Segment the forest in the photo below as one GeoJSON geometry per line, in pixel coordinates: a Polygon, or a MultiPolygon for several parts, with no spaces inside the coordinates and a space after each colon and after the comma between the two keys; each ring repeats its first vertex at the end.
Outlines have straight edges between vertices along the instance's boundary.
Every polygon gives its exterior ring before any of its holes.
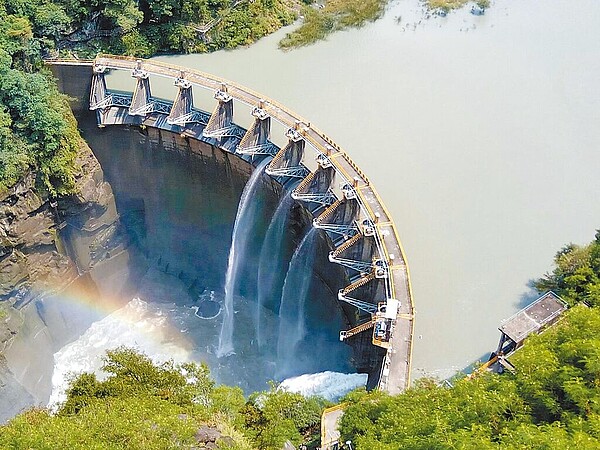
{"type": "Polygon", "coordinates": [[[101,52],[146,57],[162,52],[180,53],[203,52],[249,44],[291,22],[296,18],[297,5],[291,0],[240,0],[233,2],[224,0],[2,0],[0,7],[8,17],[30,22],[29,26],[44,56],[73,55],[80,57],[92,57],[101,52]]]}
{"type": "Polygon", "coordinates": [[[25,17],[7,13],[6,5],[0,5],[0,199],[4,196],[10,188],[28,173],[34,174],[40,191],[55,195],[72,193],[74,186],[74,163],[81,139],[66,97],[60,94],[50,74],[42,70],[41,49],[43,45],[42,39],[35,37],[31,22],[25,17]]]}

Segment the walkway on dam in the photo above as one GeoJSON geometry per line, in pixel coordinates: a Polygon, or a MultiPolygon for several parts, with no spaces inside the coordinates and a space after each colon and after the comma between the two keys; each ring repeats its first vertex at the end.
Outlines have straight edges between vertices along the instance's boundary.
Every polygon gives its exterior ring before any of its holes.
{"type": "MultiPolygon", "coordinates": [[[[132,58],[102,55],[91,61],[65,60],[51,60],[46,63],[58,65],[83,65],[105,69],[133,71],[141,69],[152,76],[166,77],[175,80],[184,80],[192,85],[218,92],[225,92],[235,100],[254,108],[258,107],[276,121],[294,131],[321,156],[331,163],[336,173],[354,189],[363,217],[367,216],[373,225],[376,245],[385,261],[387,271],[385,278],[387,298],[398,300],[398,308],[395,318],[392,322],[389,341],[385,342],[373,338],[373,344],[385,348],[386,352],[379,381],[379,388],[393,394],[401,392],[409,386],[410,378],[414,312],[408,267],[396,228],[390,215],[368,178],[341,148],[308,121],[292,112],[282,105],[236,83],[199,71],[175,66],[152,60],[137,60],[132,58]]],[[[183,134],[194,137],[184,131],[183,134]]]]}
{"type": "Polygon", "coordinates": [[[321,419],[321,450],[330,450],[339,445],[339,441],[341,436],[339,429],[339,422],[344,413],[345,404],[338,404],[323,411],[321,419]]]}

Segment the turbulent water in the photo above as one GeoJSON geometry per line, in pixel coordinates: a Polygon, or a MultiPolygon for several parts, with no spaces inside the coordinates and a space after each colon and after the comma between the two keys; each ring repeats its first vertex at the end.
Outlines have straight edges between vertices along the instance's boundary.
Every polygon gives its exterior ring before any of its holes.
{"type": "Polygon", "coordinates": [[[247,235],[252,235],[257,202],[253,198],[264,170],[269,161],[265,159],[253,172],[242,193],[239,203],[233,228],[231,248],[229,254],[225,285],[225,299],[223,312],[224,316],[220,332],[217,353],[218,358],[227,356],[234,352],[234,346],[233,337],[235,326],[233,303],[233,299],[238,281],[238,269],[244,261],[247,235]]]}
{"type": "Polygon", "coordinates": [[[285,390],[292,392],[296,392],[306,396],[317,395],[325,398],[330,401],[336,402],[343,396],[354,389],[365,386],[367,381],[367,375],[363,374],[349,374],[327,371],[319,373],[303,375],[286,379],[280,384],[279,388],[285,390]]]}
{"type": "MultiPolygon", "coordinates": [[[[174,147],[161,144],[172,142],[180,136],[163,133],[162,140],[149,138],[135,129],[115,128],[97,129],[93,114],[79,119],[85,137],[93,148],[113,189],[121,221],[131,241],[131,256],[118,275],[128,280],[132,290],[128,293],[114,292],[126,303],[135,296],[159,309],[168,324],[167,329],[174,332],[188,346],[190,360],[207,362],[217,382],[239,386],[247,393],[268,388],[268,380],[281,381],[283,377],[277,373],[277,350],[279,330],[278,307],[282,291],[268,295],[258,304],[257,285],[261,250],[279,198],[279,189],[266,177],[260,177],[261,167],[253,170],[255,182],[248,182],[253,167],[233,156],[224,157],[220,151],[201,144],[191,153],[185,140],[174,147]],[[222,331],[230,330],[233,354],[219,358],[223,349],[222,331]],[[229,264],[234,234],[236,267],[229,264]],[[262,347],[257,346],[256,322],[260,321],[262,347]],[[237,216],[238,230],[232,231],[237,216]],[[225,284],[232,287],[225,296],[225,284]],[[245,188],[245,200],[239,201],[245,188]],[[227,304],[230,314],[225,314],[227,304]]],[[[312,280],[310,298],[314,300],[307,327],[310,331],[301,344],[311,351],[300,351],[289,365],[285,377],[328,370],[342,372],[351,371],[350,348],[338,340],[338,332],[346,326],[335,306],[332,291],[321,279],[313,276],[312,267],[301,276],[312,280]]],[[[287,253],[291,253],[305,226],[302,215],[292,217],[280,243],[287,253]]],[[[111,266],[106,266],[106,283],[111,283],[111,266]]],[[[280,274],[281,280],[285,275],[288,262],[285,258],[280,274]]],[[[330,264],[321,262],[322,270],[328,270],[330,264]]],[[[326,261],[325,252],[321,256],[326,261]]]]}
{"type": "Polygon", "coordinates": [[[94,322],[86,332],[75,341],[65,346],[54,354],[54,371],[52,377],[52,393],[48,404],[52,407],[65,400],[65,391],[72,376],[84,372],[96,373],[101,380],[105,374],[100,370],[107,350],[111,350],[121,346],[133,348],[151,357],[157,363],[172,359],[176,362],[184,362],[188,360],[190,355],[189,345],[177,331],[171,328],[164,309],[174,309],[173,303],[166,308],[151,304],[137,298],[132,300],[124,307],[112,313],[100,321],[94,322]]]}
{"type": "MultiPolygon", "coordinates": [[[[65,399],[65,391],[71,378],[82,372],[94,373],[102,380],[107,374],[101,371],[105,352],[123,346],[134,348],[150,357],[154,362],[159,363],[171,359],[178,363],[198,359],[199,353],[190,343],[194,333],[188,327],[194,325],[194,314],[189,311],[194,308],[182,308],[173,303],[150,303],[137,298],[130,301],[127,305],[95,323],[79,338],[54,354],[54,372],[52,378],[52,392],[49,402],[49,407],[54,407],[65,399]]],[[[318,395],[334,402],[351,390],[366,384],[367,375],[361,374],[350,374],[328,371],[318,373],[301,375],[283,380],[279,388],[305,395],[318,395]]],[[[220,380],[220,370],[215,370],[213,374],[220,380]]],[[[269,363],[264,359],[259,362],[269,363]]],[[[202,359],[206,360],[207,352],[202,359]]],[[[243,361],[238,359],[236,363],[243,361]]]]}

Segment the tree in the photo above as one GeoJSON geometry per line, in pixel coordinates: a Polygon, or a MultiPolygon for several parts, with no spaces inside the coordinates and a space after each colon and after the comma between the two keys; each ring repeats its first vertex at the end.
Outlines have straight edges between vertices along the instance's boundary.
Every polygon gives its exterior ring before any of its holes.
{"type": "Polygon", "coordinates": [[[104,17],[111,20],[114,24],[116,26],[122,29],[125,34],[133,30],[143,19],[143,13],[137,7],[135,0],[108,0],[105,4],[103,13],[104,17]]]}
{"type": "Polygon", "coordinates": [[[55,416],[45,409],[34,409],[17,416],[6,426],[0,426],[0,448],[9,448],[158,449],[190,448],[198,444],[195,435],[201,424],[219,425],[222,431],[227,431],[231,439],[222,447],[240,450],[250,450],[251,446],[233,424],[234,420],[224,412],[228,409],[234,416],[244,401],[239,389],[224,387],[217,389],[205,365],[190,363],[176,365],[171,361],[156,365],[146,356],[131,349],[121,348],[108,352],[102,369],[109,376],[100,382],[94,374],[81,374],[73,380],[67,392],[67,399],[55,416]],[[232,402],[230,405],[216,405],[222,401],[232,402]]]}
{"type": "Polygon", "coordinates": [[[71,20],[63,8],[58,4],[50,2],[44,2],[35,8],[33,15],[33,21],[37,35],[52,38],[52,42],[59,40],[60,36],[69,30],[71,26],[71,20]]]}
{"type": "Polygon", "coordinates": [[[321,413],[327,405],[326,401],[316,397],[306,398],[299,394],[280,390],[273,384],[270,391],[255,393],[251,395],[247,403],[241,412],[243,416],[248,435],[260,449],[271,450],[280,450],[288,439],[296,445],[310,441],[316,432],[318,436],[321,413]]]}
{"type": "Polygon", "coordinates": [[[581,246],[570,244],[562,248],[555,256],[555,267],[552,273],[547,274],[536,282],[536,288],[541,291],[546,290],[553,290],[572,305],[582,300],[591,306],[600,305],[600,244],[597,232],[596,239],[586,246],[581,246]]]}

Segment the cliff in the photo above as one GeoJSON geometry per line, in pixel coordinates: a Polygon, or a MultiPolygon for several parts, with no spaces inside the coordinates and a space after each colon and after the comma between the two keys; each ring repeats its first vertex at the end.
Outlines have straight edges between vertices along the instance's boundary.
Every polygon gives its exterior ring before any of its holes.
{"type": "Polygon", "coordinates": [[[80,274],[89,270],[96,263],[107,257],[107,253],[119,243],[114,241],[118,225],[118,218],[110,185],[103,180],[103,174],[99,164],[86,143],[82,141],[77,161],[78,171],[76,175],[77,194],[53,200],[39,193],[35,187],[35,177],[31,173],[10,189],[7,195],[0,199],[0,300],[18,309],[31,301],[39,291],[59,290],[71,282],[80,274]],[[74,227],[88,236],[88,251],[75,250],[70,252],[68,248],[73,242],[64,242],[63,238],[72,234],[71,230],[59,231],[68,226],[74,227]]]}
{"type": "Polygon", "coordinates": [[[109,184],[105,182],[101,167],[86,143],[82,139],[77,161],[78,170],[76,176],[77,194],[52,200],[37,190],[35,177],[31,172],[7,192],[0,200],[0,309],[3,313],[0,318],[0,421],[4,421],[25,406],[43,402],[47,392],[39,393],[40,378],[47,378],[48,368],[52,367],[53,351],[75,337],[79,330],[71,326],[64,312],[57,313],[52,304],[50,296],[76,284],[94,285],[85,276],[97,265],[122,251],[127,245],[121,233],[113,195],[109,184]],[[32,361],[28,358],[27,345],[33,344],[38,348],[47,348],[47,361],[32,361]],[[58,317],[64,325],[49,327],[49,321],[56,323],[58,317]]]}

